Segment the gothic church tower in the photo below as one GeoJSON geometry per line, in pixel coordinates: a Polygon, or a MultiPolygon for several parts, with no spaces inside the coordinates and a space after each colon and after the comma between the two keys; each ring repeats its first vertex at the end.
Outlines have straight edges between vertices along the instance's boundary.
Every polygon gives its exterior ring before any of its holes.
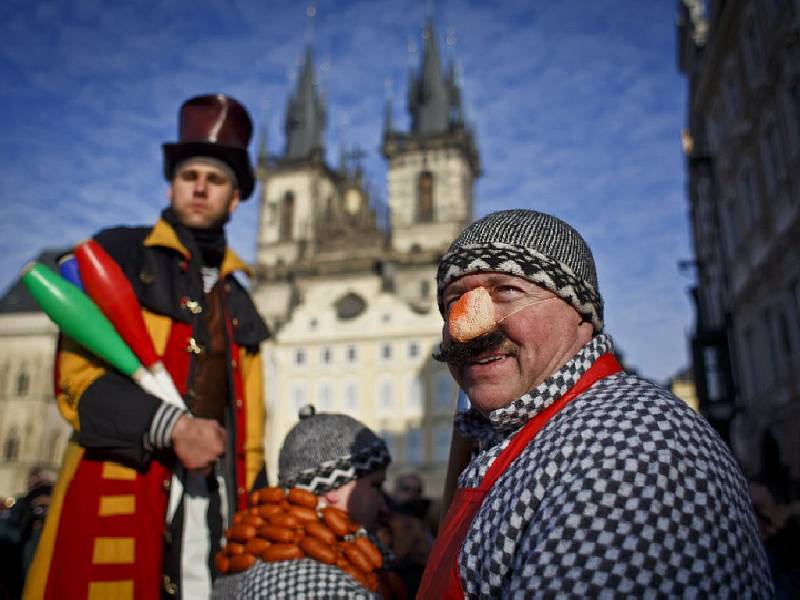
{"type": "Polygon", "coordinates": [[[383,155],[388,161],[387,183],[391,220],[391,246],[396,253],[443,252],[449,244],[472,219],[474,181],[480,174],[480,159],[472,133],[464,121],[460,90],[452,63],[446,76],[443,72],[432,23],[425,27],[422,63],[418,73],[409,75],[408,108],[411,118],[411,130],[407,133],[393,130],[391,118],[391,106],[388,107],[382,146],[383,155]]]}

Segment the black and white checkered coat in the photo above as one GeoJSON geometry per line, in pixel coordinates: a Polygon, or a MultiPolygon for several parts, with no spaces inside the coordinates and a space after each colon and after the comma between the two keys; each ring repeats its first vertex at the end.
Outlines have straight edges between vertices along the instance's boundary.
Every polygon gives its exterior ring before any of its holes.
{"type": "Polygon", "coordinates": [[[216,581],[213,600],[324,600],[377,600],[381,597],[365,589],[346,573],[337,567],[306,558],[304,559],[267,563],[260,561],[248,570],[240,574],[223,577],[216,581]]]}
{"type": "MultiPolygon", "coordinates": [[[[647,597],[765,598],[773,596],[768,570],[743,476],[723,443],[706,422],[672,394],[636,376],[619,373],[600,380],[556,415],[491,488],[469,531],[459,556],[460,579],[467,598],[572,597],[576,598],[647,597]]],[[[459,423],[463,431],[479,438],[484,446],[460,477],[460,487],[478,487],[491,462],[508,443],[511,436],[531,417],[566,392],[600,355],[612,351],[609,337],[599,334],[557,373],[532,392],[485,418],[472,411],[459,423]]]]}

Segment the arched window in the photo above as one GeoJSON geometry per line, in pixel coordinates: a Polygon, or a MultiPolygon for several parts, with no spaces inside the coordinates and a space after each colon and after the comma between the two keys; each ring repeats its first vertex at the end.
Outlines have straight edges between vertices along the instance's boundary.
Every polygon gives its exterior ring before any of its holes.
{"type": "Polygon", "coordinates": [[[279,241],[290,241],[293,237],[293,227],[295,203],[295,198],[293,192],[287,191],[281,202],[279,233],[279,241]]]}
{"type": "Polygon", "coordinates": [[[10,462],[14,461],[18,458],[20,441],[18,432],[16,428],[12,427],[9,431],[3,446],[3,457],[5,461],[10,462]]]}
{"type": "Polygon", "coordinates": [[[423,171],[419,176],[418,182],[417,207],[417,222],[431,222],[433,219],[433,174],[429,171],[423,171]]]}

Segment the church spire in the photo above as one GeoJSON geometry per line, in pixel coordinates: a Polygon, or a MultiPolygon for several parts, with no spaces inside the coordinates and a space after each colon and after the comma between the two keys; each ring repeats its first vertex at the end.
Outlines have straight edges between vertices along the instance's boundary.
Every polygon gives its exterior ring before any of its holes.
{"type": "Polygon", "coordinates": [[[446,80],[444,76],[432,20],[429,20],[425,27],[422,60],[419,76],[411,77],[408,102],[412,125],[412,133],[420,135],[428,135],[446,133],[450,127],[451,107],[457,97],[457,90],[450,81],[446,80]]]}
{"type": "Polygon", "coordinates": [[[306,49],[304,62],[301,68],[295,92],[288,102],[285,121],[286,149],[284,159],[306,159],[317,153],[323,153],[322,134],[326,119],[324,103],[318,92],[315,79],[315,71],[312,47],[309,43],[306,49]]]}

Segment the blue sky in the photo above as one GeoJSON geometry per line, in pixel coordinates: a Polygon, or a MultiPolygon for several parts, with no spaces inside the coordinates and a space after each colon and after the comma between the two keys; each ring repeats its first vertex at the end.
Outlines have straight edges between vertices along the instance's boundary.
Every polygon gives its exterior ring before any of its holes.
{"type": "MultiPolygon", "coordinates": [[[[476,132],[485,172],[476,189],[476,216],[507,207],[528,207],[559,215],[583,233],[595,253],[608,330],[634,366],[649,378],[664,379],[688,363],[687,334],[694,319],[687,291],[692,281],[678,272],[677,262],[690,256],[679,133],[683,123],[686,84],[675,67],[674,0],[587,0],[537,1],[439,0],[433,9],[439,43],[461,70],[466,115],[476,132]]],[[[222,91],[239,98],[266,132],[271,153],[282,152],[284,109],[307,38],[306,4],[289,0],[56,0],[5,0],[0,6],[0,179],[4,184],[0,197],[0,289],[13,282],[23,264],[43,249],[69,245],[108,225],[152,223],[165,204],[160,143],[175,140],[177,108],[190,95],[222,91]]],[[[387,88],[394,99],[394,125],[407,128],[405,97],[409,65],[417,67],[428,3],[423,0],[317,0],[314,41],[320,83],[328,100],[327,157],[335,165],[341,142],[367,151],[366,168],[372,187],[385,197],[385,167],[378,151],[387,88]]],[[[255,256],[257,202],[251,200],[237,212],[228,237],[245,259],[255,256]]]]}

